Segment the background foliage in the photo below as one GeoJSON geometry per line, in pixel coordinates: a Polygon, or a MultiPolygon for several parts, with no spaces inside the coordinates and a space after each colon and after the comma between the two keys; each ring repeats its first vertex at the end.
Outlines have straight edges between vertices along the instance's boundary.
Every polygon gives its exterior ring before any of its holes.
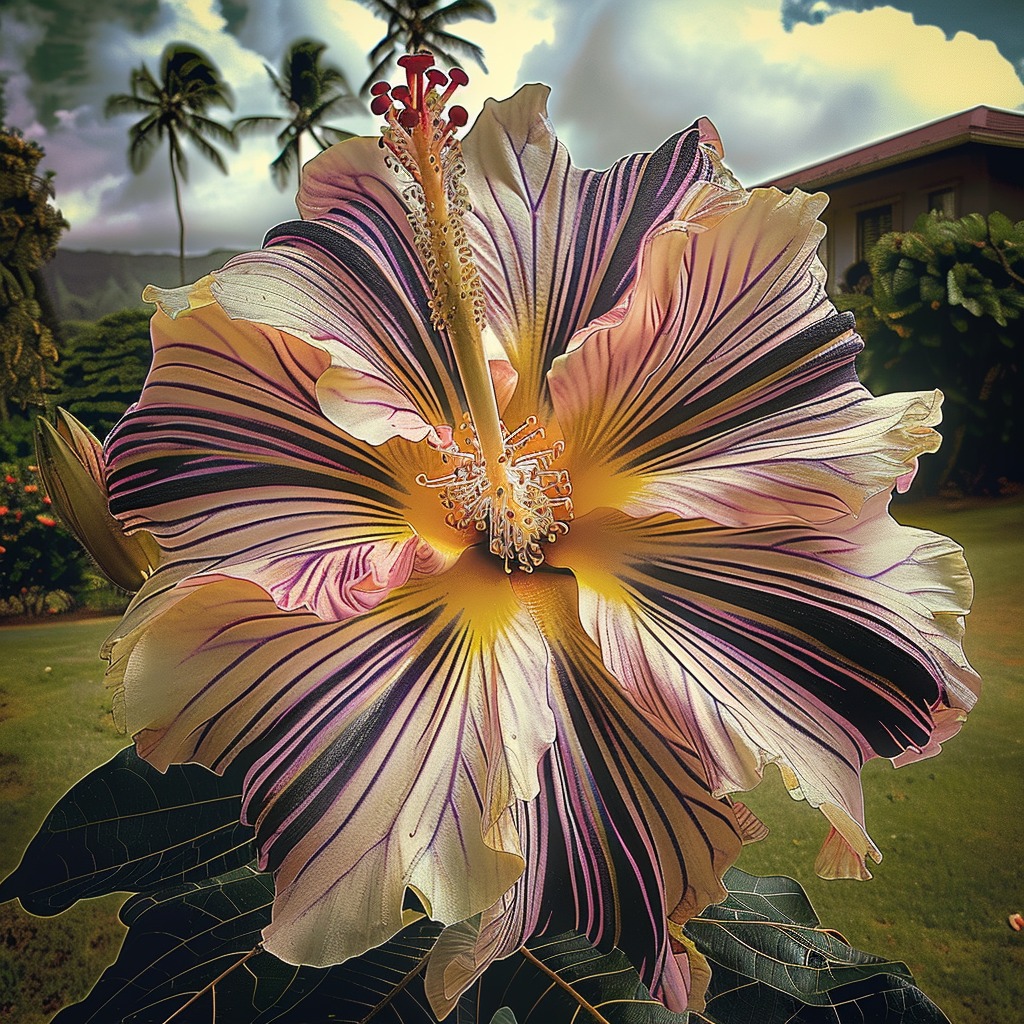
{"type": "Polygon", "coordinates": [[[84,582],[88,560],[76,539],[59,527],[48,496],[44,494],[35,465],[23,462],[0,464],[0,603],[0,614],[52,614],[68,610],[73,604],[71,593],[84,582]]]}
{"type": "Polygon", "coordinates": [[[938,456],[922,463],[921,486],[932,491],[951,485],[967,493],[998,493],[1007,481],[1024,477],[1024,407],[1020,402],[1024,348],[1024,222],[1013,224],[1001,213],[973,214],[951,221],[934,212],[918,218],[912,231],[885,234],[867,254],[872,280],[871,293],[840,296],[836,305],[854,312],[867,349],[858,366],[865,383],[876,393],[941,388],[945,395],[943,428],[944,445],[938,456]]]}
{"type": "Polygon", "coordinates": [[[152,308],[124,309],[103,317],[94,323],[76,322],[67,326],[69,340],[62,360],[59,390],[55,404],[68,410],[99,438],[105,437],[128,407],[137,400],[152,359],[149,325],[152,308]]]}
{"type": "Polygon", "coordinates": [[[69,225],[50,201],[54,194],[52,173],[40,176],[37,169],[45,154],[42,148],[25,138],[15,129],[0,127],[0,420],[6,421],[11,409],[39,403],[47,383],[49,370],[58,357],[52,321],[40,283],[39,270],[54,254],[61,234],[69,225]]]}

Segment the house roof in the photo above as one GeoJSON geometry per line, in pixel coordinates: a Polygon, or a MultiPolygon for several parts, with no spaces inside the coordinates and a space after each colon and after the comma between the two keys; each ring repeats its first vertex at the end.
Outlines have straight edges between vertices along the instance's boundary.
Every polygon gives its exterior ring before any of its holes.
{"type": "Polygon", "coordinates": [[[774,186],[783,190],[798,186],[804,189],[820,188],[969,142],[977,142],[1004,147],[1024,148],[1024,113],[997,109],[982,105],[869,144],[764,182],[763,186],[774,186]]]}

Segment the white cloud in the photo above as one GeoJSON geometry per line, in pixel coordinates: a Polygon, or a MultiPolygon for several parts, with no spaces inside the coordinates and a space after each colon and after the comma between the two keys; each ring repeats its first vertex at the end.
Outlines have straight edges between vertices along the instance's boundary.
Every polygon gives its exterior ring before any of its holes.
{"type": "Polygon", "coordinates": [[[640,19],[636,9],[605,3],[592,14],[583,42],[569,55],[555,47],[535,54],[530,66],[555,84],[554,117],[579,162],[600,167],[629,149],[649,148],[704,113],[712,118],[722,134],[729,162],[744,180],[753,182],[976,104],[1014,107],[1024,102],[1024,86],[993,44],[962,32],[949,41],[935,27],[915,25],[911,15],[888,8],[837,14],[818,25],[798,24],[791,33],[783,29],[776,0],[678,5],[670,0],[649,0],[640,19]]]}
{"type": "MultiPolygon", "coordinates": [[[[820,24],[799,23],[788,33],[782,26],[779,0],[653,0],[627,6],[612,0],[495,0],[497,23],[466,21],[452,27],[484,48],[491,74],[469,66],[471,80],[460,100],[473,114],[488,96],[504,97],[529,80],[553,85],[552,119],[579,164],[602,167],[626,152],[650,148],[705,113],[722,133],[730,163],[744,181],[754,182],[978,103],[1012,107],[1024,104],[1024,86],[993,44],[962,32],[947,40],[939,29],[914,24],[911,15],[888,8],[834,14],[820,24]]],[[[9,117],[47,148],[46,166],[57,171],[57,198],[74,225],[65,242],[76,249],[97,246],[173,251],[178,237],[164,151],[144,174],[133,178],[126,167],[128,116],[109,121],[101,114],[106,95],[127,90],[129,71],[144,60],[154,72],[165,43],[184,39],[198,44],[218,64],[237,95],[235,115],[276,112],[263,64],[277,65],[288,43],[303,36],[328,42],[327,59],[341,66],[357,88],[368,66],[364,56],[385,32],[385,24],[352,0],[256,0],[236,36],[229,32],[218,0],[165,0],[144,34],[113,18],[98,26],[89,44],[90,78],[61,109],[52,128],[44,130],[31,103],[25,61],[41,39],[42,24],[5,20],[0,65],[7,68],[9,117]]],[[[266,167],[276,154],[272,134],[247,141],[238,153],[229,153],[230,181],[194,153],[185,194],[189,249],[253,246],[276,220],[295,215],[290,195],[276,192],[266,167]]],[[[376,132],[375,120],[367,115],[338,118],[350,130],[376,132]]]]}

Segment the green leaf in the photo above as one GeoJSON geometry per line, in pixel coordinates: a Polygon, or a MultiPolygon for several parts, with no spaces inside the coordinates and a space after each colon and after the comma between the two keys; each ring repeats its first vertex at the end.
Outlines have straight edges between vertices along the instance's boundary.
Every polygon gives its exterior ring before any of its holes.
{"type": "Polygon", "coordinates": [[[490,1024],[519,1024],[512,1010],[506,1006],[499,1009],[495,1013],[491,1019],[490,1024]]]}
{"type": "Polygon", "coordinates": [[[324,1020],[352,1024],[373,1018],[374,1024],[408,1024],[433,1020],[423,992],[419,969],[441,928],[425,919],[405,929],[387,944],[340,965],[326,969],[292,966],[257,948],[263,928],[269,923],[273,891],[272,876],[247,866],[198,883],[187,883],[157,894],[133,896],[122,909],[121,919],[130,928],[117,959],[83,1001],[58,1013],[52,1024],[160,1024],[175,1013],[174,1024],[209,1024],[214,1021],[248,1024],[302,1024],[324,1020]]]}
{"type": "Polygon", "coordinates": [[[907,966],[851,948],[838,934],[821,928],[804,891],[796,881],[781,876],[760,878],[732,868],[724,878],[730,895],[722,904],[710,907],[686,925],[685,932],[711,964],[712,976],[705,1013],[707,1019],[722,1024],[740,1020],[756,1020],[761,1024],[840,1024],[869,1021],[885,1024],[942,1024],[947,1021],[939,1009],[916,988],[907,966]]]}
{"type": "Polygon", "coordinates": [[[691,1024],[686,1015],[673,1013],[652,997],[623,953],[615,948],[603,954],[584,937],[574,932],[567,933],[532,940],[527,944],[528,956],[521,952],[491,966],[479,983],[480,1022],[490,1020],[489,1014],[495,1007],[510,1010],[518,1024],[548,1024],[573,1021],[577,1024],[593,1024],[598,1019],[584,1007],[589,1005],[611,1024],[691,1024]]]}
{"type": "Polygon", "coordinates": [[[249,862],[253,857],[252,829],[239,823],[242,768],[232,769],[222,777],[196,764],[173,766],[164,774],[151,767],[129,746],[80,781],[56,804],[29,845],[18,868],[0,884],[0,903],[17,897],[27,911],[42,917],[62,912],[78,900],[121,891],[142,892],[179,882],[203,880],[249,862]]]}

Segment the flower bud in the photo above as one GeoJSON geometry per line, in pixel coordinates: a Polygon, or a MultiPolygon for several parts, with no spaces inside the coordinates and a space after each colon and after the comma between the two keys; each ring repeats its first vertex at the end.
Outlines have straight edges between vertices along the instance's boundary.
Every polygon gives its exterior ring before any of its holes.
{"type": "Polygon", "coordinates": [[[116,585],[134,593],[159,562],[159,550],[152,536],[143,530],[127,536],[119,522],[110,515],[100,443],[82,424],[63,410],[58,410],[58,427],[41,418],[36,420],[36,447],[41,476],[60,518],[87,550],[103,573],[116,585]]]}

